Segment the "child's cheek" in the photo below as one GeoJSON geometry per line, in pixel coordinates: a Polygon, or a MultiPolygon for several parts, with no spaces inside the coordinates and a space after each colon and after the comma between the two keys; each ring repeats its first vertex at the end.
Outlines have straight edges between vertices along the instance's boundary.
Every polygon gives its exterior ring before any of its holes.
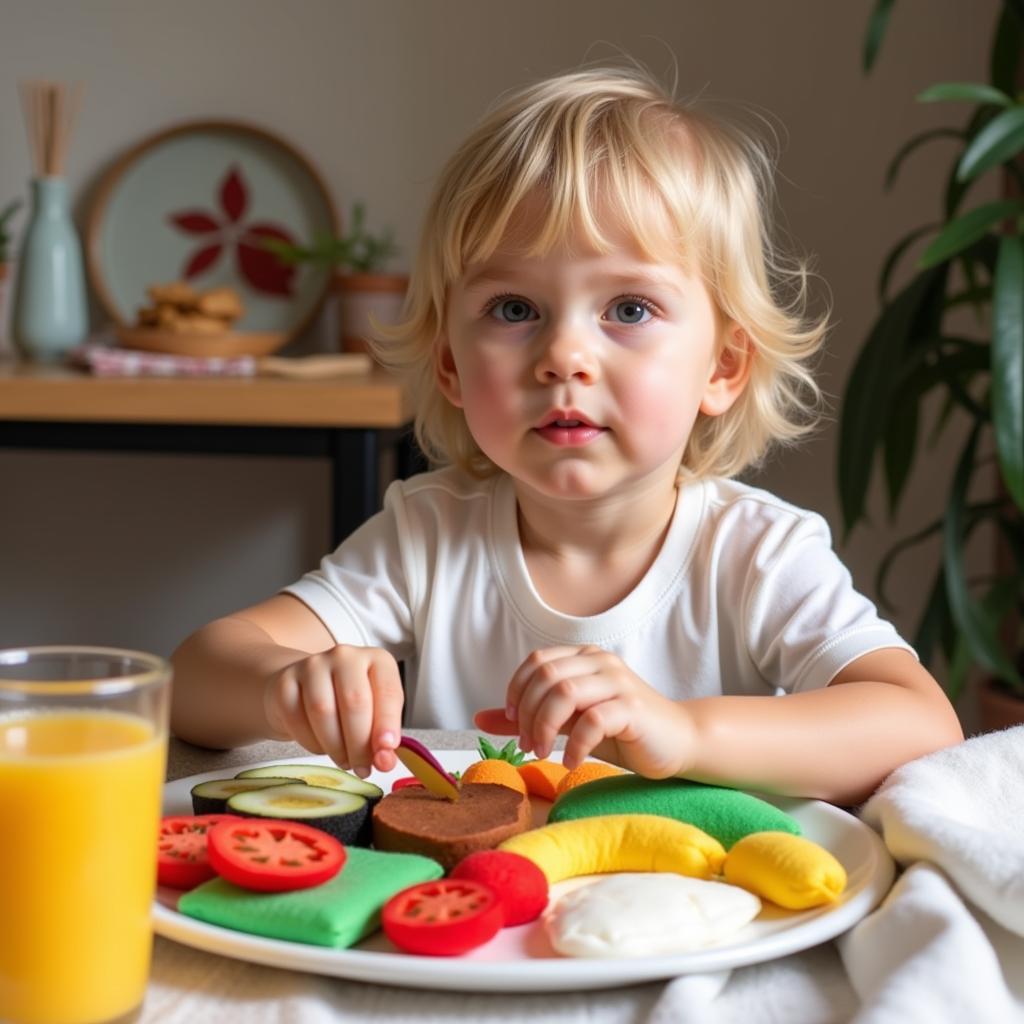
{"type": "Polygon", "coordinates": [[[700,398],[696,388],[683,373],[676,373],[665,367],[646,367],[631,375],[618,397],[618,405],[625,419],[632,425],[637,442],[650,450],[658,449],[673,450],[688,438],[697,414],[700,398]]]}
{"type": "Polygon", "coordinates": [[[490,447],[513,432],[520,418],[519,407],[519,389],[514,378],[493,367],[478,367],[463,377],[463,392],[464,410],[469,428],[478,444],[487,452],[490,447]]]}

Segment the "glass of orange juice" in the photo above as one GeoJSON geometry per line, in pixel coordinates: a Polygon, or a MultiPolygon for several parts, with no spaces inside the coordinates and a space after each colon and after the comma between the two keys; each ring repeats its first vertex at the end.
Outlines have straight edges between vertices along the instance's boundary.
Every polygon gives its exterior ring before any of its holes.
{"type": "Polygon", "coordinates": [[[166,760],[170,665],[158,656],[109,648],[56,646],[0,650],[0,1021],[11,1024],[93,1024],[134,1019],[141,1006],[149,973],[152,939],[150,916],[156,881],[156,844],[166,760]]]}

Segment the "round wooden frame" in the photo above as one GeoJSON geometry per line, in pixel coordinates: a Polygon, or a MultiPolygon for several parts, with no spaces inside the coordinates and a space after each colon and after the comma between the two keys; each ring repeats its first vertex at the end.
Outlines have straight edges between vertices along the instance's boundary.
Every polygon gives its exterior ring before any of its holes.
{"type": "MultiPolygon", "coordinates": [[[[315,184],[329,214],[333,235],[340,234],[341,226],[336,206],[322,176],[313,164],[300,150],[273,133],[247,122],[227,120],[201,120],[182,123],[163,130],[140,141],[123,154],[101,179],[87,218],[85,247],[87,272],[90,285],[107,315],[120,327],[129,327],[119,313],[100,271],[100,236],[105,212],[115,187],[126,171],[146,152],[177,136],[199,132],[228,132],[250,136],[283,150],[306,171],[315,184]]],[[[321,294],[303,319],[284,333],[288,342],[301,334],[314,320],[331,290],[331,275],[327,275],[321,294]]]]}

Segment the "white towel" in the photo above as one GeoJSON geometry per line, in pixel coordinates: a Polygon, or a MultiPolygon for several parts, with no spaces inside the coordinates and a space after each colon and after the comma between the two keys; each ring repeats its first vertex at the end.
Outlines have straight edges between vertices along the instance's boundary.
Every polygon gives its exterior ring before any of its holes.
{"type": "Polygon", "coordinates": [[[863,819],[881,832],[888,848],[900,864],[909,866],[881,907],[852,930],[838,943],[850,981],[862,1002],[857,1024],[902,1024],[973,1021],[995,1024],[1024,1021],[1024,730],[1023,726],[970,739],[962,744],[920,759],[895,771],[863,809],[863,819]]]}

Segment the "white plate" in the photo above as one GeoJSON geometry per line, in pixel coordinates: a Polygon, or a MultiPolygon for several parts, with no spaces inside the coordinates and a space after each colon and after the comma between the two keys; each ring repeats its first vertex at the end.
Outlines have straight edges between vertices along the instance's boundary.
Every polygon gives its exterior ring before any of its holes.
{"type": "MultiPolygon", "coordinates": [[[[339,950],[255,936],[211,925],[177,913],[171,906],[175,894],[165,889],[154,909],[155,930],[161,935],[195,948],[259,964],[396,986],[455,991],[506,992],[535,992],[587,990],[634,984],[690,973],[716,971],[767,961],[818,945],[847,931],[878,904],[893,882],[894,864],[878,835],[859,820],[833,806],[816,801],[769,798],[799,821],[806,836],[831,850],[848,872],[848,887],[838,903],[809,911],[789,912],[766,907],[756,920],[720,946],[690,953],[639,959],[575,959],[561,957],[550,948],[539,922],[503,930],[494,939],[466,956],[451,959],[413,956],[397,952],[380,931],[352,949],[339,950]]],[[[190,790],[197,783],[227,775],[223,770],[177,780],[165,786],[164,814],[191,813],[190,790]]],[[[436,756],[448,770],[462,769],[479,757],[473,751],[437,751],[436,756]]],[[[400,766],[390,774],[375,772],[371,779],[389,792],[391,781],[408,773],[400,766]]],[[[553,887],[552,898],[580,883],[572,879],[553,887]]],[[[307,757],[289,763],[330,763],[326,757],[307,757]]]]}

